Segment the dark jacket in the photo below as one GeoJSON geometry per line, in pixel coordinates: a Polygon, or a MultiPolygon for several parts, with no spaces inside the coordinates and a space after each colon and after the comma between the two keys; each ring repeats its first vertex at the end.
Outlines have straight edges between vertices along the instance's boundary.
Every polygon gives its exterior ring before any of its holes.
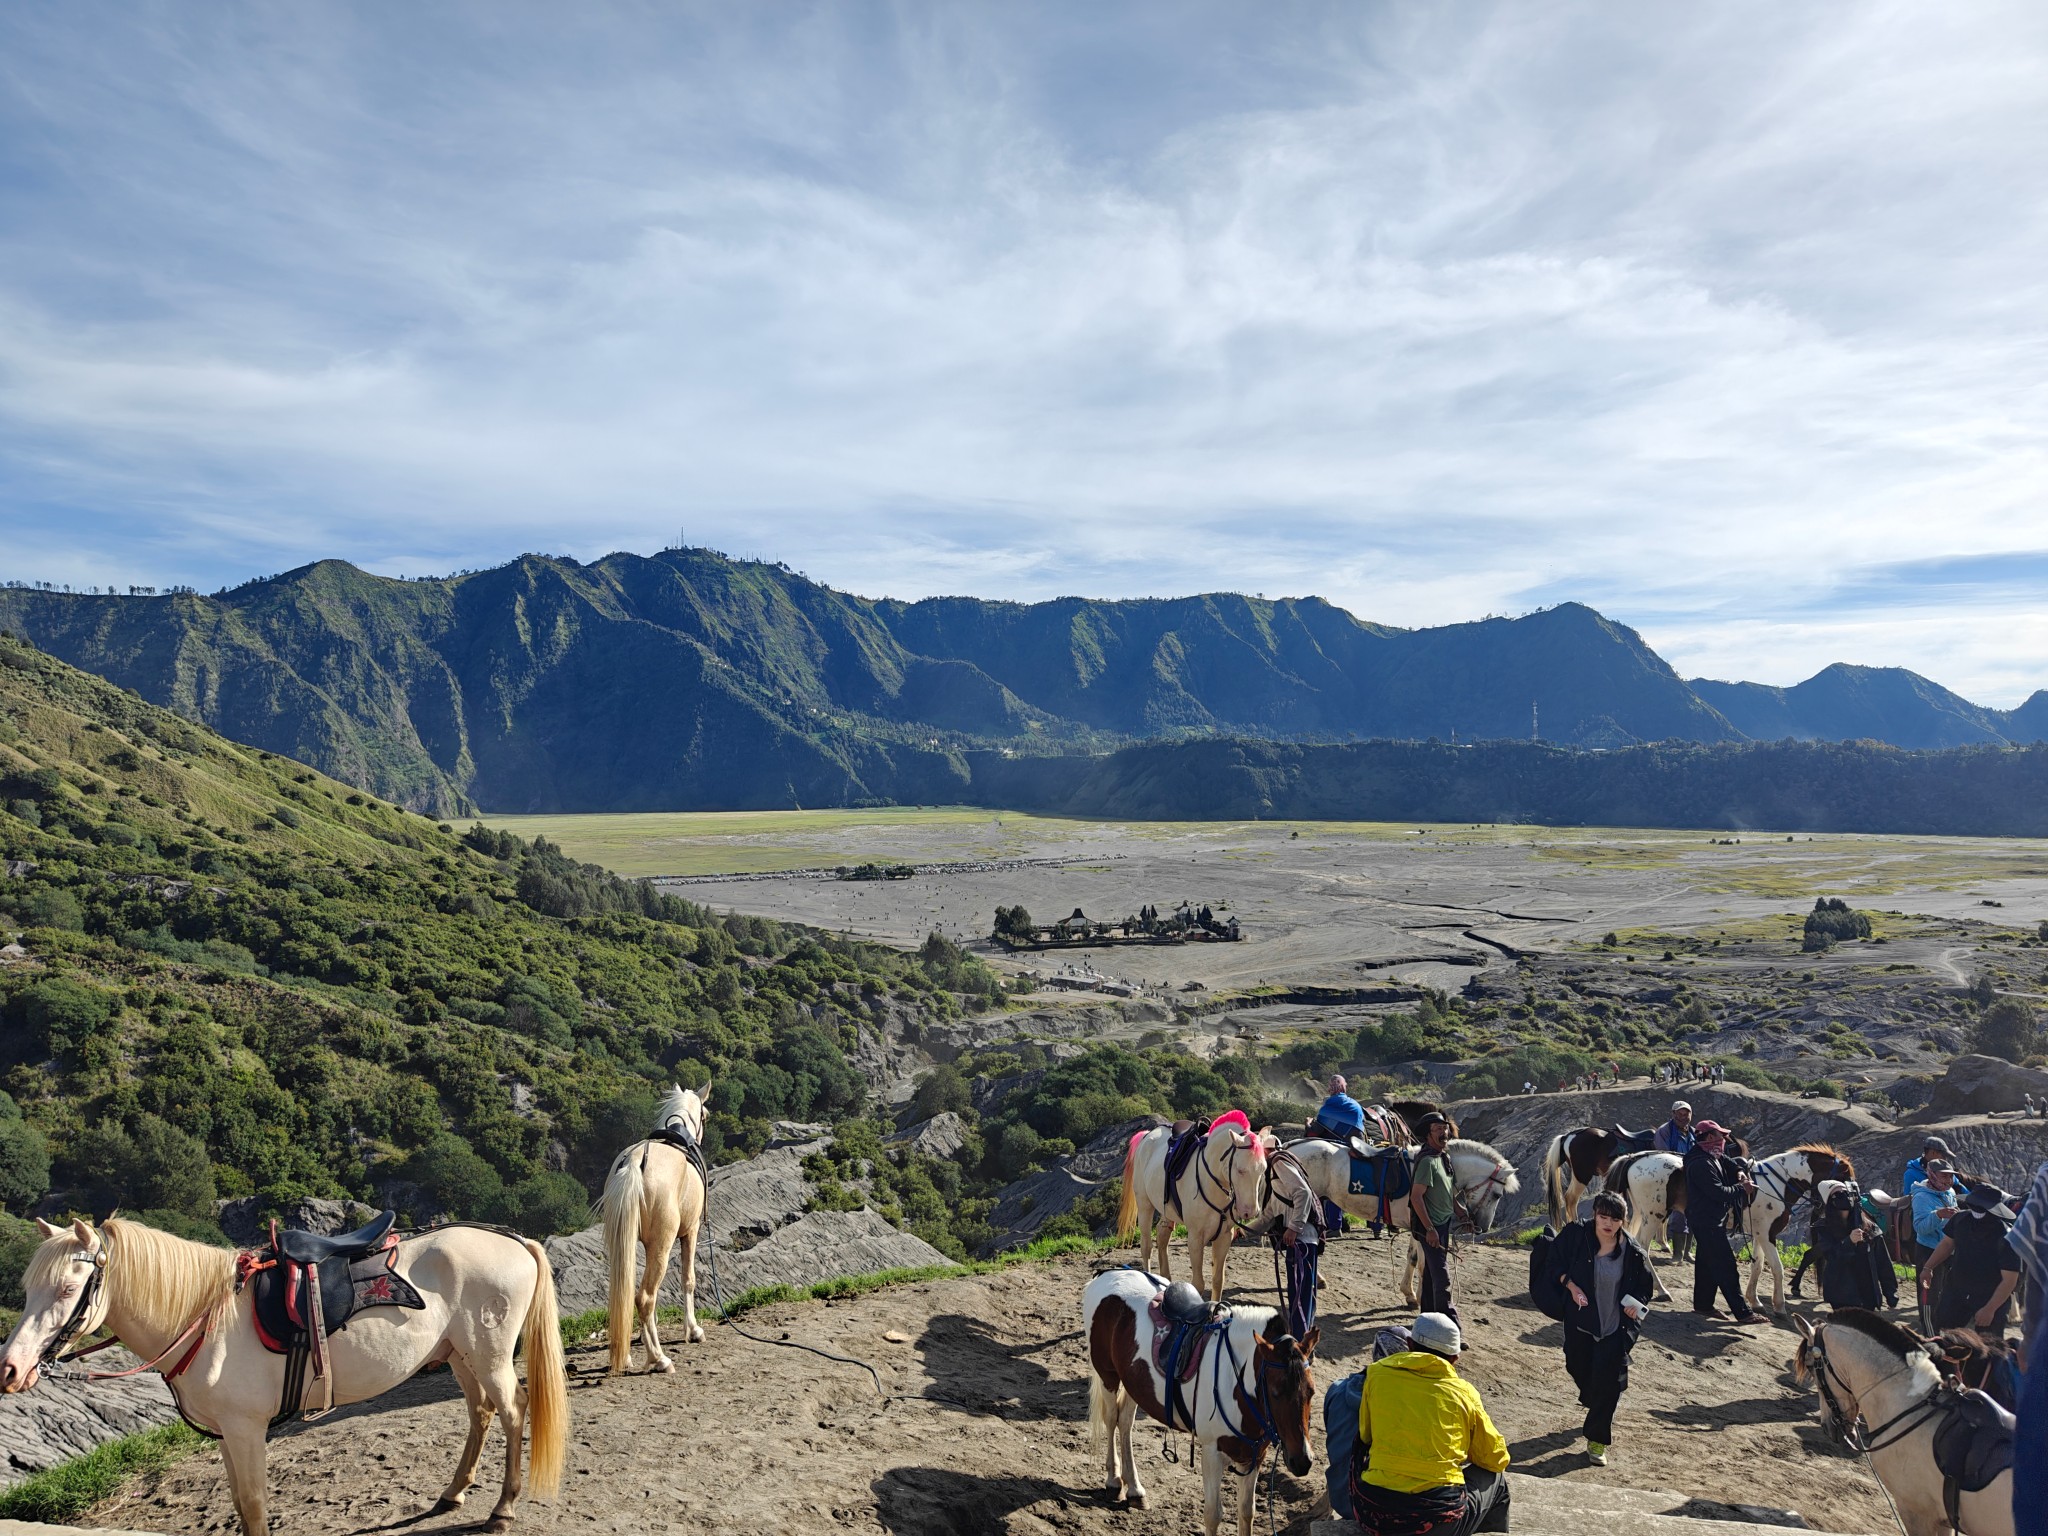
{"type": "Polygon", "coordinates": [[[1740,1169],[1732,1160],[1697,1147],[1684,1160],[1686,1181],[1688,1226],[1695,1232],[1722,1226],[1731,1212],[1740,1211],[1747,1195],[1738,1182],[1740,1169]]]}
{"type": "MultiPolygon", "coordinates": [[[[1591,1305],[1581,1309],[1572,1300],[1568,1291],[1563,1291],[1565,1326],[1599,1336],[1601,1332],[1595,1284],[1595,1262],[1600,1243],[1591,1217],[1565,1225],[1550,1248],[1550,1267],[1561,1291],[1566,1280],[1576,1283],[1591,1305]]],[[[1624,1258],[1618,1296],[1631,1296],[1646,1302],[1656,1294],[1650,1262],[1644,1249],[1624,1232],[1621,1237],[1624,1258]]],[[[1640,1322],[1622,1312],[1620,1326],[1632,1344],[1640,1331],[1640,1322]]]]}
{"type": "MultiPolygon", "coordinates": [[[[1966,1210],[1947,1223],[1946,1235],[1953,1246],[1934,1321],[1936,1327],[1973,1326],[1975,1317],[1998,1288],[2004,1271],[2019,1271],[2023,1264],[2007,1240],[2009,1225],[1991,1215],[1966,1210]]],[[[2003,1327],[2010,1313],[2010,1299],[1993,1319],[1993,1327],[2003,1327]]]]}
{"type": "Polygon", "coordinates": [[[1896,1285],[1886,1286],[1877,1266],[1890,1266],[1890,1257],[1877,1230],[1857,1213],[1852,1227],[1828,1218],[1816,1224],[1812,1245],[1822,1265],[1822,1300],[1832,1307],[1857,1307],[1877,1311],[1887,1294],[1896,1294],[1896,1285]],[[1850,1232],[1858,1227],[1865,1231],[1865,1241],[1860,1244],[1851,1241],[1850,1232]]]}

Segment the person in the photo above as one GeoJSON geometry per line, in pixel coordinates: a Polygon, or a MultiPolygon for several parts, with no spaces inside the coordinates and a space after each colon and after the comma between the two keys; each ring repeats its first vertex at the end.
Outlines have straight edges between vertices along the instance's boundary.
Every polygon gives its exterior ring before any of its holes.
{"type": "Polygon", "coordinates": [[[1409,1199],[1412,1213],[1411,1230],[1424,1247],[1421,1304],[1426,1311],[1444,1314],[1455,1322],[1460,1319],[1451,1294],[1448,1262],[1452,1220],[1455,1213],[1455,1183],[1445,1151],[1449,1137],[1449,1123],[1441,1113],[1433,1112],[1424,1115],[1414,1128],[1423,1141],[1415,1157],[1409,1199]]]}
{"type": "Polygon", "coordinates": [[[1316,1113],[1313,1129],[1341,1142],[1348,1142],[1351,1136],[1363,1133],[1365,1124],[1364,1108],[1348,1094],[1348,1083],[1342,1075],[1333,1075],[1328,1081],[1328,1095],[1316,1113]]]}
{"type": "Polygon", "coordinates": [[[1572,1309],[1564,1319],[1564,1360],[1586,1412],[1582,1426],[1589,1461],[1604,1466],[1613,1438],[1613,1414],[1628,1383],[1628,1361],[1655,1285],[1647,1254],[1623,1229],[1629,1213],[1626,1200],[1617,1192],[1603,1191],[1593,1197],[1591,1218],[1569,1224],[1553,1243],[1549,1254],[1572,1309]]]}
{"type": "Polygon", "coordinates": [[[2048,1508],[2048,1368],[2034,1368],[2048,1350],[2048,1161],[2038,1167],[2008,1240],[2027,1272],[2026,1302],[2020,1352],[2022,1374],[2015,1443],[2013,1490],[2016,1530],[2026,1528],[2023,1513],[2048,1508]]]}
{"type": "Polygon", "coordinates": [[[1358,1436],[1362,1454],[1354,1454],[1352,1492],[1358,1526],[1369,1536],[1456,1536],[1508,1530],[1509,1494],[1505,1474],[1511,1458],[1505,1441],[1489,1417],[1478,1391],[1454,1370],[1465,1346],[1456,1320],[1427,1310],[1411,1325],[1412,1348],[1377,1360],[1367,1368],[1360,1402],[1358,1436]]]}
{"type": "Polygon", "coordinates": [[[1688,1215],[1694,1241],[1694,1278],[1693,1309],[1696,1315],[1709,1318],[1720,1316],[1714,1305],[1716,1291],[1727,1299],[1735,1324],[1749,1327],[1766,1321],[1761,1313],[1750,1308],[1742,1293],[1735,1256],[1728,1240],[1727,1216],[1742,1209],[1755,1188],[1750,1176],[1723,1155],[1727,1142],[1727,1131],[1711,1120],[1702,1120],[1695,1125],[1695,1147],[1685,1160],[1688,1215]]]}
{"type": "Polygon", "coordinates": [[[1929,1155],[1924,1158],[1919,1180],[1913,1185],[1911,1198],[1910,1245],[1909,1258],[1921,1282],[1915,1288],[1921,1304],[1923,1329],[1933,1329],[1932,1317],[1940,1302],[1941,1278],[1937,1270],[1930,1278],[1929,1262],[1960,1205],[1952,1167],[1945,1159],[1929,1155]]]}
{"type": "Polygon", "coordinates": [[[1915,1188],[1926,1178],[1925,1165],[1930,1156],[1948,1160],[1951,1155],[1945,1139],[1935,1135],[1929,1135],[1924,1141],[1920,1156],[1909,1161],[1905,1167],[1901,1182],[1900,1199],[1911,1200],[1915,1188]]]}
{"type": "Polygon", "coordinates": [[[1857,1307],[1872,1311],[1897,1304],[1896,1276],[1875,1224],[1868,1219],[1857,1187],[1849,1181],[1829,1180],[1818,1186],[1823,1209],[1813,1231],[1809,1253],[1822,1264],[1822,1300],[1832,1308],[1857,1307]]]}
{"type": "Polygon", "coordinates": [[[1968,1327],[1993,1338],[2002,1335],[2009,1317],[2009,1299],[2019,1279],[2021,1260],[2006,1238],[2013,1219],[2006,1193],[1994,1186],[1981,1183],[1971,1188],[1954,1218],[1949,1221],[1921,1276],[1922,1295],[1926,1295],[1944,1265],[1952,1265],[1931,1307],[1933,1328],[1968,1327]]]}
{"type": "MultiPolygon", "coordinates": [[[[1656,1150],[1677,1155],[1682,1159],[1693,1150],[1692,1109],[1688,1102],[1679,1099],[1672,1104],[1670,1120],[1658,1129],[1653,1139],[1656,1150]]],[[[1682,1261],[1690,1257],[1692,1244],[1686,1212],[1674,1209],[1666,1217],[1666,1233],[1673,1259],[1682,1261]]]]}

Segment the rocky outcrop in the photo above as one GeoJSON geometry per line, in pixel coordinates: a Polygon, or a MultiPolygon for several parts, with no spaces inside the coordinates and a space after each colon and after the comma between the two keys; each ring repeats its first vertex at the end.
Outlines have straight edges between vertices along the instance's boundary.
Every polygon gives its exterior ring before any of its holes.
{"type": "MultiPolygon", "coordinates": [[[[803,1159],[832,1145],[828,1127],[778,1122],[770,1145],[760,1156],[713,1170],[704,1236],[713,1251],[697,1255],[699,1308],[713,1309],[713,1266],[720,1291],[727,1300],[754,1286],[776,1284],[804,1285],[842,1276],[948,1263],[946,1255],[914,1235],[897,1229],[873,1210],[806,1212],[817,1187],[803,1169],[803,1159]]],[[[565,1316],[606,1305],[608,1283],[601,1226],[546,1241],[555,1272],[559,1307],[565,1316]]],[[[673,1257],[660,1294],[664,1305],[681,1304],[681,1281],[673,1257]]],[[[864,1190],[862,1180],[847,1187],[864,1190]]]]}
{"type": "Polygon", "coordinates": [[[905,1146],[912,1151],[936,1159],[950,1159],[962,1149],[969,1133],[966,1123],[958,1113],[945,1111],[895,1133],[888,1138],[889,1144],[905,1146]]]}
{"type": "MultiPolygon", "coordinates": [[[[132,1377],[89,1383],[77,1378],[42,1380],[33,1391],[0,1398],[0,1484],[8,1484],[86,1453],[105,1442],[167,1423],[177,1416],[169,1391],[158,1374],[149,1371],[132,1377]]],[[[116,1348],[90,1362],[98,1369],[127,1369],[142,1362],[116,1348]]]]}
{"type": "Polygon", "coordinates": [[[1995,1056],[1968,1054],[1956,1057],[1934,1087],[1930,1109],[1935,1117],[2020,1111],[2030,1094],[2037,1103],[2048,1100],[2048,1072],[2020,1067],[1995,1056]]]}
{"type": "Polygon", "coordinates": [[[251,1247],[268,1240],[268,1217],[275,1214],[281,1227],[327,1235],[354,1230],[375,1218],[379,1211],[358,1201],[304,1197],[279,1207],[269,1207],[260,1197],[252,1196],[217,1202],[216,1219],[224,1235],[237,1246],[251,1247]]]}
{"type": "Polygon", "coordinates": [[[995,1252],[1029,1243],[1052,1218],[1065,1214],[1111,1181],[1120,1177],[1130,1137],[1137,1132],[1166,1122],[1150,1116],[1129,1121],[1098,1134],[1074,1154],[1001,1189],[989,1220],[996,1233],[983,1251],[995,1252]]]}

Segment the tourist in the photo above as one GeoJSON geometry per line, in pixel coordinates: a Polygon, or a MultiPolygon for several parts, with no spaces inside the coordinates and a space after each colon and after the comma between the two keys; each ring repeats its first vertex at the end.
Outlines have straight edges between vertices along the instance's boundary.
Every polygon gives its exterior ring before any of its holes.
{"type": "Polygon", "coordinates": [[[1967,1327],[1992,1337],[2002,1335],[2010,1315],[2009,1299],[2019,1279],[2022,1262],[2006,1238],[2013,1219],[2003,1190],[1981,1183],[1971,1188],[1953,1219],[1949,1221],[1921,1276],[1921,1291],[1925,1298],[1942,1267],[1949,1266],[1935,1300],[1930,1304],[1933,1328],[1967,1327]]]}
{"type": "Polygon", "coordinates": [[[1950,1158],[1950,1150],[1944,1139],[1935,1135],[1930,1135],[1924,1140],[1920,1156],[1909,1161],[1904,1170],[1901,1182],[1900,1198],[1911,1200],[1916,1186],[1926,1178],[1925,1165],[1928,1157],[1950,1158]]]}
{"type": "Polygon", "coordinates": [[[1362,1133],[1365,1125],[1364,1108],[1348,1094],[1348,1082],[1342,1075],[1332,1075],[1327,1084],[1328,1095],[1316,1113],[1313,1129],[1340,1142],[1347,1142],[1351,1137],[1362,1133]]]}
{"type": "MultiPolygon", "coordinates": [[[[1692,1110],[1688,1102],[1679,1099],[1672,1104],[1670,1119],[1657,1130],[1653,1139],[1654,1146],[1659,1151],[1677,1155],[1682,1159],[1692,1152],[1695,1142],[1691,1128],[1692,1110]]],[[[1692,1246],[1686,1211],[1673,1209],[1666,1217],[1666,1230],[1670,1251],[1674,1260],[1683,1261],[1690,1257],[1692,1246]]]]}
{"type": "Polygon", "coordinates": [[[1449,1123],[1441,1113],[1429,1112],[1413,1127],[1423,1142],[1415,1157],[1410,1194],[1413,1233],[1423,1245],[1422,1308],[1427,1312],[1442,1313],[1455,1322],[1460,1318],[1452,1298],[1448,1263],[1452,1221],[1455,1213],[1455,1182],[1445,1151],[1449,1137],[1449,1123]]]}
{"type": "Polygon", "coordinates": [[[1717,1291],[1727,1299],[1735,1324],[1747,1327],[1765,1322],[1763,1315],[1751,1309],[1742,1295],[1736,1260],[1728,1239],[1727,1216],[1740,1210],[1755,1187],[1750,1175],[1724,1156],[1728,1132],[1711,1120],[1701,1120],[1694,1129],[1695,1147],[1685,1160],[1687,1206],[1694,1243],[1694,1280],[1693,1309],[1696,1315],[1709,1318],[1719,1317],[1714,1302],[1717,1291]]]}
{"type": "Polygon", "coordinates": [[[1624,1230],[1629,1205],[1620,1194],[1605,1190],[1592,1198],[1592,1218],[1568,1224],[1553,1243],[1549,1256],[1573,1308],[1564,1320],[1564,1361],[1586,1411],[1582,1426],[1589,1461],[1604,1466],[1613,1438],[1613,1415],[1628,1382],[1628,1361],[1655,1285],[1647,1254],[1624,1230]]]}
{"type": "Polygon", "coordinates": [[[1896,1277],[1875,1223],[1869,1220],[1855,1184],[1845,1181],[1824,1181],[1816,1192],[1822,1201],[1822,1216],[1815,1222],[1809,1254],[1822,1265],[1822,1300],[1832,1308],[1857,1307],[1872,1311],[1897,1305],[1896,1277]]]}
{"type": "Polygon", "coordinates": [[[1912,1186],[1911,1209],[1912,1263],[1922,1280],[1917,1289],[1923,1308],[1922,1325],[1932,1328],[1931,1318],[1940,1301],[1941,1279],[1929,1277],[1928,1265],[1945,1234],[1946,1227],[1959,1211],[1959,1197],[1952,1166],[1942,1158],[1929,1156],[1924,1160],[1918,1181],[1912,1186]]]}
{"type": "Polygon", "coordinates": [[[2020,1351],[2022,1374],[2014,1462],[2013,1491],[2016,1529],[2027,1528],[2020,1512],[2048,1508],[2048,1368],[2032,1368],[2048,1358],[2048,1162],[2042,1163],[2036,1173],[2008,1240],[2028,1273],[2027,1297],[2020,1351]]]}
{"type": "Polygon", "coordinates": [[[1351,1489],[1358,1527],[1369,1536],[1460,1536],[1508,1529],[1509,1491],[1504,1476],[1510,1460],[1507,1444],[1489,1417],[1478,1391],[1457,1374],[1454,1364],[1464,1351],[1461,1329],[1453,1318],[1426,1310],[1409,1330],[1414,1347],[1374,1362],[1367,1369],[1360,1401],[1358,1439],[1363,1454],[1354,1454],[1351,1489]]]}

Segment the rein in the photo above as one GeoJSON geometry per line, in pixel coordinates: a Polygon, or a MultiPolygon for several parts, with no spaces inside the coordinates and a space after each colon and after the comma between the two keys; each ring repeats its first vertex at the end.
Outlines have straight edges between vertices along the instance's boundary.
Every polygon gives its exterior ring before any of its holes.
{"type": "MultiPolygon", "coordinates": [[[[37,1362],[40,1368],[55,1379],[69,1374],[64,1368],[121,1342],[118,1338],[109,1338],[66,1355],[61,1352],[86,1329],[86,1322],[103,1292],[109,1261],[109,1248],[103,1239],[91,1257],[93,1271],[69,1320],[50,1338],[37,1362]]],[[[84,1371],[79,1374],[88,1382],[126,1378],[156,1368],[182,1345],[190,1344],[183,1356],[163,1376],[167,1383],[186,1371],[210,1333],[210,1316],[212,1306],[205,1307],[156,1357],[123,1371],[84,1371]]]]}
{"type": "Polygon", "coordinates": [[[1223,1160],[1223,1173],[1220,1177],[1208,1167],[1208,1147],[1205,1143],[1200,1153],[1193,1159],[1196,1176],[1196,1188],[1198,1197],[1207,1208],[1224,1220],[1237,1225],[1234,1213],[1234,1159],[1242,1148],[1233,1133],[1230,1147],[1223,1160]],[[1207,1179],[1224,1192],[1226,1201],[1220,1206],[1209,1198],[1207,1179]]]}
{"type": "MultiPolygon", "coordinates": [[[[1815,1377],[1833,1424],[1850,1450],[1867,1456],[1897,1444],[1943,1408],[1937,1391],[1912,1400],[1904,1409],[1874,1429],[1858,1429],[1862,1421],[1860,1395],[1855,1394],[1827,1355],[1824,1328],[1816,1331],[1811,1346],[1820,1368],[1815,1377]],[[1845,1392],[1858,1397],[1858,1412],[1852,1416],[1843,1407],[1830,1383],[1831,1378],[1845,1392]],[[1904,1423],[1889,1439],[1883,1437],[1904,1423]]],[[[1912,1371],[1910,1360],[1872,1384],[1873,1389],[1912,1371]]]]}

